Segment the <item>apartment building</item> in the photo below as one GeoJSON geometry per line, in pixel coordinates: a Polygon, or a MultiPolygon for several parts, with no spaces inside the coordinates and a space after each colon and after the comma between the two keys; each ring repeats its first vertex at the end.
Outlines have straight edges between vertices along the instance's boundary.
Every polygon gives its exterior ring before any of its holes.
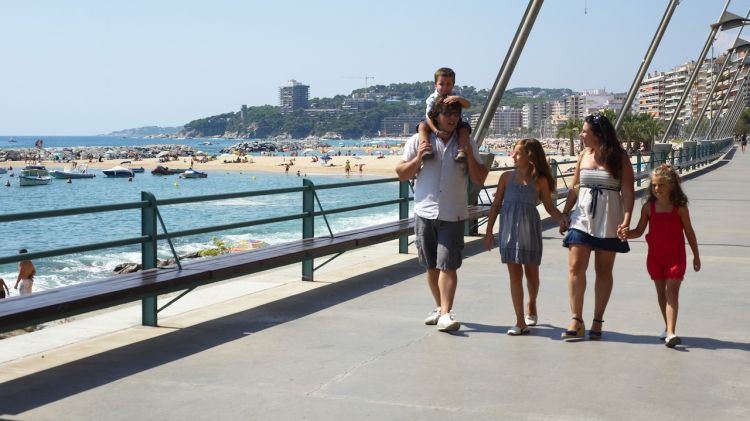
{"type": "MultiPolygon", "coordinates": [[[[678,66],[664,73],[665,92],[664,93],[664,120],[670,120],[675,112],[679,101],[683,93],[686,88],[688,79],[696,64],[693,60],[691,62],[678,66]]],[[[681,108],[677,121],[683,123],[687,121],[691,118],[691,109],[690,98],[688,98],[681,108]]]]}
{"type": "Polygon", "coordinates": [[[307,109],[309,105],[309,86],[298,82],[293,79],[288,81],[286,85],[279,87],[279,101],[282,113],[287,113],[299,109],[307,109]]]}
{"type": "Polygon", "coordinates": [[[656,71],[648,74],[641,84],[639,89],[637,105],[637,113],[647,113],[657,119],[664,119],[665,111],[665,73],[656,71]]]}

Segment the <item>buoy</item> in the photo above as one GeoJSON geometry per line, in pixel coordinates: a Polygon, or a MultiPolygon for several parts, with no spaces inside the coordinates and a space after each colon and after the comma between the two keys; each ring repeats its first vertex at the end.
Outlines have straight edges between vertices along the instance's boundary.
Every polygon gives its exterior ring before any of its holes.
{"type": "Polygon", "coordinates": [[[252,180],[255,181],[256,180],[256,176],[252,176],[252,180]]]}
{"type": "Polygon", "coordinates": [[[175,182],[174,185],[175,187],[179,187],[179,183],[177,182],[175,182]]]}

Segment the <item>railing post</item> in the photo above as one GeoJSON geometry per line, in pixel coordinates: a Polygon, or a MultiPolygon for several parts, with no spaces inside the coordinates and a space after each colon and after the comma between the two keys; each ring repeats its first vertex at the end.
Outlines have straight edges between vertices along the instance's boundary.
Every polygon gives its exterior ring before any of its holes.
{"type": "MultiPolygon", "coordinates": [[[[149,205],[141,209],[141,234],[148,237],[147,241],[141,244],[141,258],[142,270],[152,269],[157,267],[157,211],[156,198],[152,193],[146,192],[141,192],[141,200],[149,202],[149,205]]],[[[142,298],[142,325],[147,326],[157,326],[157,295],[142,298]]]]}
{"type": "Polygon", "coordinates": [[[684,154],[685,147],[683,146],[684,147],[680,148],[678,159],[678,170],[679,174],[682,174],[683,170],[684,154]]]}
{"type": "Polygon", "coordinates": [[[653,149],[650,153],[649,166],[649,172],[653,172],[653,171],[655,167],[655,161],[656,157],[654,152],[653,149]]]}
{"type": "Polygon", "coordinates": [[[642,156],[640,151],[639,149],[636,153],[636,157],[637,173],[636,172],[637,180],[637,186],[640,187],[642,182],[641,181],[640,172],[641,174],[642,168],[642,156]]]}
{"type": "MultiPolygon", "coordinates": [[[[302,219],[302,223],[303,239],[311,238],[314,237],[314,204],[315,190],[314,183],[310,180],[306,178],[303,181],[303,186],[307,188],[303,192],[303,212],[305,215],[302,219]]],[[[313,275],[314,262],[312,258],[302,260],[302,281],[314,281],[313,275]]]]}
{"type": "Polygon", "coordinates": [[[557,176],[559,169],[559,165],[555,159],[551,159],[550,162],[551,171],[553,180],[554,189],[552,193],[554,200],[553,204],[556,208],[558,206],[557,187],[558,189],[557,184],[558,176],[557,176]]]}
{"type": "Polygon", "coordinates": [[[675,166],[675,150],[673,149],[669,152],[670,165],[673,169],[675,166]]]}
{"type": "MultiPolygon", "coordinates": [[[[409,181],[400,181],[399,184],[399,219],[403,220],[409,218],[409,201],[410,185],[409,181]]],[[[404,235],[399,237],[399,254],[408,254],[408,235],[404,235]]]]}

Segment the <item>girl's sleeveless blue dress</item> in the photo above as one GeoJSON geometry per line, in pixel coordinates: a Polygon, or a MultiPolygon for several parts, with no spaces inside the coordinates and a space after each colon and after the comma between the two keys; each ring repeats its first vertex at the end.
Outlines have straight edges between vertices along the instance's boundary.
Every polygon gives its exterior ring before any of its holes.
{"type": "Polygon", "coordinates": [[[498,242],[502,263],[511,263],[533,265],[540,266],[542,254],[542,234],[540,217],[536,208],[538,200],[538,195],[535,184],[523,185],[516,184],[515,180],[517,175],[515,170],[505,189],[502,207],[500,213],[500,230],[498,242]]]}

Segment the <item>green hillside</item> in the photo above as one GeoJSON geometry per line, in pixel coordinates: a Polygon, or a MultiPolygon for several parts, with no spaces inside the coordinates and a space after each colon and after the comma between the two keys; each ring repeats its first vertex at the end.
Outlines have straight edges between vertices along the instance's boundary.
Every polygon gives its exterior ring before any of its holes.
{"type": "MultiPolygon", "coordinates": [[[[371,107],[360,111],[351,111],[342,109],[345,99],[353,97],[365,98],[365,88],[352,91],[350,96],[338,95],[332,98],[313,98],[309,100],[310,112],[299,110],[289,114],[283,114],[278,106],[265,105],[247,108],[243,122],[240,111],[226,113],[194,120],[186,124],[181,135],[192,137],[224,136],[254,138],[265,138],[287,134],[294,138],[303,138],[309,136],[321,136],[328,132],[336,132],[347,138],[371,137],[377,135],[383,118],[406,113],[424,113],[424,101],[432,92],[435,86],[431,81],[422,82],[375,85],[367,88],[367,98],[371,98],[374,102],[371,107]],[[332,112],[326,112],[322,110],[337,110],[332,112]]],[[[547,89],[533,88],[516,88],[506,91],[501,104],[519,108],[525,103],[556,100],[574,93],[568,89],[547,89]]],[[[461,92],[472,104],[469,113],[479,113],[486,102],[489,92],[486,88],[479,90],[470,86],[460,86],[461,92]]]]}

